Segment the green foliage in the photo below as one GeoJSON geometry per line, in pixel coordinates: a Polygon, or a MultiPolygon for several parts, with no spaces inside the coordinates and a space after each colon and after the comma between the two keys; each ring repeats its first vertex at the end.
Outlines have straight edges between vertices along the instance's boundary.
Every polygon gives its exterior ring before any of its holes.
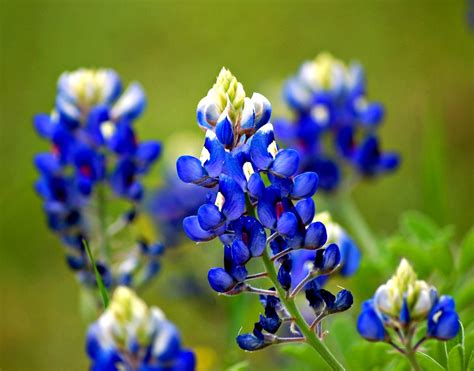
{"type": "MultiPolygon", "coordinates": [[[[410,211],[402,215],[398,231],[384,241],[381,254],[384,260],[385,272],[380,272],[376,263],[364,258],[359,272],[348,280],[347,285],[354,293],[358,303],[371,297],[378,286],[387,280],[402,257],[407,258],[412,264],[419,277],[438,288],[438,293],[453,296],[463,325],[458,335],[448,342],[429,340],[421,346],[416,357],[423,370],[441,370],[458,371],[471,370],[474,363],[474,310],[473,306],[474,298],[473,272],[474,252],[474,230],[470,230],[459,245],[454,241],[454,230],[451,226],[441,227],[428,217],[418,212],[410,211]]],[[[324,340],[349,370],[369,369],[374,370],[389,370],[393,371],[410,370],[410,366],[406,359],[385,343],[371,343],[361,338],[356,331],[356,317],[360,309],[356,305],[348,314],[324,324],[329,333],[324,340]]],[[[284,353],[299,362],[320,369],[319,365],[310,348],[294,345],[281,348],[284,353]]]]}
{"type": "Polygon", "coordinates": [[[101,276],[98,270],[92,253],[88,244],[86,240],[83,240],[83,244],[86,250],[88,257],[93,268],[99,292],[102,299],[103,305],[105,310],[108,306],[109,302],[109,296],[106,288],[104,284],[101,276]]]}

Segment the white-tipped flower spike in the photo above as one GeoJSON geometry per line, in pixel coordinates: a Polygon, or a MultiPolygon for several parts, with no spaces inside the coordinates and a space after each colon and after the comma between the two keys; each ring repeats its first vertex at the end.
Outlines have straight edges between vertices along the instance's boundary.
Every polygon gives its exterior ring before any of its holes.
{"type": "Polygon", "coordinates": [[[181,349],[181,342],[179,333],[175,326],[165,318],[164,314],[156,307],[149,308],[131,289],[122,286],[116,289],[109,306],[99,319],[89,329],[87,340],[87,350],[93,364],[93,369],[123,369],[132,370],[152,367],[172,367],[183,371],[194,370],[195,366],[194,353],[181,349]]]}
{"type": "Polygon", "coordinates": [[[213,86],[208,92],[206,96],[198,103],[197,112],[197,119],[198,123],[203,129],[215,131],[219,140],[227,149],[231,149],[241,141],[249,137],[260,127],[268,122],[271,114],[271,106],[268,100],[261,94],[254,93],[251,98],[247,98],[243,86],[229,70],[223,67],[220,72],[213,86]]]}
{"type": "Polygon", "coordinates": [[[115,121],[122,119],[133,119],[140,115],[145,105],[145,96],[142,89],[138,83],[132,83],[125,93],[117,100],[122,92],[122,85],[118,75],[113,69],[86,69],[82,68],[72,72],[64,72],[60,77],[58,83],[58,91],[56,103],[56,108],[61,116],[73,122],[80,122],[85,120],[92,108],[99,106],[106,106],[111,109],[110,118],[115,121]]]}
{"type": "Polygon", "coordinates": [[[408,310],[410,320],[423,319],[429,312],[437,296],[433,294],[434,288],[428,285],[425,281],[417,280],[416,274],[411,266],[406,259],[402,259],[394,276],[385,284],[379,287],[374,297],[375,304],[382,313],[398,318],[402,312],[408,310]]]}

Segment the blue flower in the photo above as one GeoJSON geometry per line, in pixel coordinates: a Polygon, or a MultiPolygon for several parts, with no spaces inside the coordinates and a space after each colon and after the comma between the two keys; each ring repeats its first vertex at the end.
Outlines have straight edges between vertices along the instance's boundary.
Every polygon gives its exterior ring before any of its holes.
{"type": "MultiPolygon", "coordinates": [[[[66,72],[59,78],[55,109],[51,115],[39,114],[34,117],[34,125],[39,135],[50,143],[51,151],[37,155],[34,161],[40,175],[35,187],[44,204],[44,208],[49,227],[58,234],[65,246],[68,265],[76,272],[80,281],[89,286],[95,286],[95,275],[84,250],[83,241],[88,241],[105,280],[112,286],[120,282],[132,282],[131,278],[121,275],[118,268],[110,266],[104,248],[98,249],[99,244],[104,244],[108,216],[105,212],[105,199],[115,194],[130,204],[110,228],[117,231],[133,222],[137,211],[137,205],[143,198],[144,190],[141,180],[161,154],[161,144],[155,141],[138,141],[132,124],[141,114],[145,106],[145,96],[139,84],[134,83],[123,93],[120,78],[112,69],[87,70],[81,69],[73,72],[66,72]],[[96,225],[100,218],[104,225],[96,225]]],[[[142,281],[151,276],[160,268],[156,261],[150,262],[139,254],[141,262],[136,264],[133,275],[142,269],[145,270],[142,281]]],[[[124,261],[116,261],[119,266],[124,261]]]]}
{"type": "Polygon", "coordinates": [[[382,317],[376,310],[373,304],[373,300],[367,300],[362,305],[362,310],[358,318],[357,325],[357,329],[361,336],[370,341],[382,341],[386,340],[388,335],[385,329],[384,324],[382,317]]]}
{"type": "Polygon", "coordinates": [[[384,110],[381,104],[367,101],[365,76],[361,66],[354,63],[348,67],[327,53],[322,53],[313,61],[304,62],[298,73],[287,81],[283,93],[284,99],[295,115],[295,120],[278,119],[275,123],[276,136],[286,145],[297,150],[301,156],[299,172],[314,171],[319,175],[321,188],[326,191],[335,191],[349,175],[343,169],[344,165],[357,174],[367,177],[372,177],[393,171],[399,166],[399,156],[392,152],[382,152],[376,135],[376,131],[384,116],[384,110]]]}
{"type": "Polygon", "coordinates": [[[285,310],[280,301],[277,297],[268,295],[260,295],[260,300],[265,309],[264,315],[260,315],[259,321],[254,324],[254,328],[252,333],[241,334],[237,336],[236,340],[240,348],[247,351],[253,351],[262,349],[278,341],[277,337],[274,335],[279,329],[282,323],[282,318],[283,316],[287,317],[285,310]]]}
{"type": "Polygon", "coordinates": [[[86,343],[86,350],[91,362],[91,370],[117,370],[122,369],[161,370],[192,371],[196,366],[196,360],[193,352],[182,347],[179,331],[164,315],[159,309],[154,307],[150,308],[128,288],[120,286],[115,291],[109,306],[99,319],[89,327],[86,343]]]}
{"type": "MultiPolygon", "coordinates": [[[[456,336],[460,328],[459,316],[456,312],[453,298],[446,296],[438,297],[436,290],[425,282],[417,279],[416,274],[408,262],[403,258],[394,276],[385,284],[380,286],[372,299],[364,302],[357,324],[358,332],[366,339],[372,341],[384,341],[396,346],[397,341],[402,348],[406,346],[413,347],[411,343],[419,325],[423,323],[427,323],[426,335],[416,342],[417,346],[427,339],[448,340],[456,336]],[[397,338],[393,339],[388,329],[394,329],[397,338]]],[[[414,348],[408,348],[410,352],[414,348]]]]}
{"type": "Polygon", "coordinates": [[[452,297],[442,295],[436,302],[432,308],[428,316],[428,323],[427,336],[431,338],[435,338],[439,340],[448,340],[456,336],[460,329],[459,317],[455,309],[455,303],[452,297]]]}
{"type": "MultiPolygon", "coordinates": [[[[314,221],[315,207],[312,197],[318,188],[319,176],[311,171],[299,173],[300,155],[293,149],[279,149],[275,140],[273,126],[270,122],[271,106],[266,98],[254,93],[251,98],[247,98],[243,87],[228,70],[222,69],[215,84],[198,104],[197,117],[199,126],[206,130],[206,142],[200,157],[182,156],[177,161],[177,171],[181,181],[215,189],[216,195],[200,206],[195,214],[183,219],[183,228],[190,239],[197,242],[209,241],[218,237],[224,246],[224,263],[222,267],[212,267],[208,273],[208,280],[212,289],[221,294],[234,295],[244,293],[265,294],[265,312],[255,324],[252,332],[237,336],[237,342],[242,349],[252,351],[264,348],[272,344],[289,341],[304,341],[304,337],[281,338],[276,334],[284,320],[290,320],[284,312],[285,308],[277,297],[283,291],[292,299],[303,287],[291,292],[294,283],[293,258],[290,253],[295,250],[319,250],[326,244],[327,234],[324,224],[319,221],[314,221]],[[272,274],[273,285],[278,285],[277,289],[265,290],[250,285],[248,281],[270,276],[268,272],[252,274],[248,272],[255,265],[248,263],[263,256],[268,270],[268,264],[274,264],[277,271],[272,274]]],[[[322,256],[313,254],[314,278],[332,273],[338,266],[342,257],[337,245],[328,245],[322,256]]],[[[352,296],[346,289],[327,302],[328,314],[346,310],[352,305],[352,296]]],[[[350,275],[355,268],[355,263],[347,266],[350,275]]],[[[301,334],[295,327],[294,334],[301,334]]],[[[352,258],[357,254],[345,254],[352,258]]]]}

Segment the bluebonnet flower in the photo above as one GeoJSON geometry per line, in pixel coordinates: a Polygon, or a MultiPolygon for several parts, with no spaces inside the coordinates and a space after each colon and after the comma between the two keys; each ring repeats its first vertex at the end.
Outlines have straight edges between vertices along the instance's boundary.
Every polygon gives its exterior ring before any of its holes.
{"type": "Polygon", "coordinates": [[[181,371],[190,371],[195,370],[196,364],[195,355],[191,350],[183,348],[179,332],[175,325],[166,319],[163,313],[156,307],[149,308],[132,290],[120,285],[115,291],[109,306],[97,321],[90,326],[87,334],[86,349],[91,362],[91,370],[95,371],[114,370],[181,371]]]}
{"type": "Polygon", "coordinates": [[[322,53],[313,60],[304,63],[297,74],[288,80],[284,89],[284,99],[294,115],[293,120],[279,119],[275,121],[275,131],[278,139],[290,147],[297,149],[301,156],[300,171],[314,171],[319,175],[321,188],[326,191],[336,191],[343,180],[349,179],[349,174],[344,174],[346,170],[365,177],[372,177],[395,170],[399,162],[399,156],[392,152],[382,152],[376,132],[384,116],[382,104],[368,101],[366,95],[366,82],[362,67],[357,64],[347,66],[327,53],[322,53]]]}
{"type": "Polygon", "coordinates": [[[182,224],[185,217],[196,214],[199,207],[208,200],[215,198],[214,190],[200,187],[191,183],[185,183],[177,177],[176,172],[170,173],[165,177],[164,184],[159,187],[150,200],[149,210],[156,224],[164,243],[167,247],[178,246],[184,233],[182,224]]]}
{"type": "Polygon", "coordinates": [[[95,286],[95,277],[84,248],[84,241],[88,241],[97,259],[98,268],[106,285],[110,287],[119,283],[130,284],[135,276],[140,276],[135,281],[145,282],[158,271],[159,265],[157,260],[162,250],[154,245],[148,246],[150,242],[139,242],[114,268],[110,264],[110,248],[109,237],[136,220],[139,210],[139,204],[144,192],[141,179],[160,155],[160,143],[153,141],[138,141],[132,124],[141,114],[145,106],[144,92],[138,83],[133,83],[123,93],[121,82],[116,72],[109,69],[88,70],[80,69],[73,72],[64,72],[59,79],[55,108],[51,114],[39,114],[34,117],[36,131],[51,144],[48,152],[38,154],[34,161],[40,175],[35,187],[43,201],[48,225],[61,239],[66,247],[66,258],[70,267],[76,271],[81,282],[88,286],[95,286]],[[116,221],[109,226],[106,204],[111,197],[119,198],[129,205],[116,221]]]}
{"type": "MultiPolygon", "coordinates": [[[[177,161],[177,172],[181,180],[207,188],[216,188],[216,194],[198,208],[196,215],[186,217],[183,221],[183,228],[190,239],[197,242],[209,241],[218,238],[222,242],[224,251],[224,266],[210,269],[208,279],[210,286],[220,294],[235,295],[246,292],[263,295],[266,313],[255,325],[253,333],[240,335],[236,341],[244,350],[257,350],[276,343],[291,341],[304,341],[305,337],[280,338],[276,334],[283,319],[276,315],[276,307],[285,309],[281,296],[281,290],[286,291],[285,295],[292,301],[303,287],[297,282],[293,285],[291,252],[299,250],[322,250],[323,256],[319,269],[304,283],[338,269],[340,261],[340,250],[334,243],[325,249],[320,249],[326,244],[327,234],[324,224],[314,220],[315,207],[312,197],[318,188],[318,175],[313,172],[297,173],[299,165],[299,153],[292,149],[279,149],[275,140],[273,126],[269,121],[271,114],[271,105],[263,95],[254,93],[251,98],[246,97],[244,88],[228,70],[222,69],[213,87],[199,103],[197,109],[197,124],[206,131],[204,145],[200,157],[182,156],[177,161]],[[247,271],[248,263],[253,259],[261,259],[277,271],[271,279],[274,286],[278,287],[267,290],[249,285],[248,280],[271,276],[267,272],[252,274],[247,271]]],[[[308,324],[300,322],[297,326],[307,336],[316,336],[308,324]]]]}
{"type": "MultiPolygon", "coordinates": [[[[360,264],[361,252],[353,240],[341,226],[332,220],[331,216],[327,211],[314,215],[314,221],[322,222],[326,226],[327,238],[326,245],[335,244],[339,247],[340,253],[340,263],[337,272],[341,277],[349,277],[355,274],[360,264]]],[[[314,267],[314,262],[316,258],[316,251],[308,250],[300,250],[290,253],[293,260],[292,275],[295,282],[300,282],[314,267]]],[[[330,275],[321,275],[316,279],[319,285],[323,286],[329,277],[334,277],[336,272],[330,275]]]]}
{"type": "Polygon", "coordinates": [[[447,340],[456,336],[460,328],[459,318],[456,312],[454,300],[448,296],[439,296],[435,288],[429,285],[424,281],[418,280],[415,272],[406,259],[402,259],[394,276],[378,288],[373,298],[364,302],[358,320],[357,327],[360,334],[369,341],[382,341],[387,342],[404,354],[416,351],[423,342],[428,339],[447,340]],[[412,342],[418,328],[422,323],[426,323],[426,332],[414,345],[412,342]]]}

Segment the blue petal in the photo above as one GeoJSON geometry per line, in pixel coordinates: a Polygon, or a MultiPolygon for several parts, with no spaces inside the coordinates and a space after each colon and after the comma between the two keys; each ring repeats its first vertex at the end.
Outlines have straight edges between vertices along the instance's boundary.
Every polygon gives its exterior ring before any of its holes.
{"type": "Polygon", "coordinates": [[[272,199],[268,198],[264,191],[262,199],[258,203],[257,208],[257,212],[260,222],[266,227],[271,229],[275,229],[277,221],[277,218],[274,204],[272,199]]]}
{"type": "Polygon", "coordinates": [[[278,152],[271,166],[271,172],[276,175],[284,177],[289,177],[293,176],[296,172],[298,168],[299,164],[299,156],[298,152],[292,149],[286,149],[278,152]]]}
{"type": "Polygon", "coordinates": [[[303,222],[304,225],[308,225],[313,220],[315,213],[315,206],[314,202],[311,198],[307,198],[298,202],[295,207],[296,207],[297,212],[303,222]]]}
{"type": "Polygon", "coordinates": [[[277,230],[280,235],[291,238],[295,235],[297,231],[298,221],[295,215],[291,212],[284,212],[279,219],[277,223],[277,230]]]}
{"type": "Polygon", "coordinates": [[[436,338],[440,340],[447,340],[451,339],[457,335],[460,329],[459,318],[455,311],[446,311],[441,314],[436,323],[432,321],[428,321],[428,331],[427,333],[429,337],[436,338]]]}
{"type": "Polygon", "coordinates": [[[255,126],[255,115],[254,106],[252,102],[249,98],[245,98],[245,101],[242,113],[242,115],[240,123],[240,129],[244,132],[248,133],[252,131],[254,131],[253,130],[255,126]]]}
{"type": "Polygon", "coordinates": [[[209,231],[214,230],[220,226],[224,222],[224,218],[218,208],[213,204],[203,204],[198,210],[197,215],[199,223],[203,230],[209,231]]]}
{"type": "Polygon", "coordinates": [[[331,244],[323,250],[318,250],[316,253],[315,262],[315,266],[323,273],[327,273],[333,271],[339,264],[341,259],[340,250],[336,244],[331,244]]]}
{"type": "Polygon", "coordinates": [[[383,153],[380,159],[380,166],[382,170],[387,171],[392,171],[396,169],[399,165],[400,161],[400,157],[397,153],[393,153],[389,152],[391,153],[383,153]]]}
{"type": "Polygon", "coordinates": [[[253,162],[255,166],[259,169],[268,169],[273,161],[273,157],[268,150],[269,145],[274,141],[273,127],[270,123],[263,126],[252,136],[250,144],[250,155],[253,162]]]}
{"type": "Polygon", "coordinates": [[[141,143],[138,147],[135,155],[139,161],[143,162],[147,165],[153,162],[159,157],[161,150],[161,146],[159,142],[153,141],[146,141],[141,143]]]}
{"type": "Polygon", "coordinates": [[[200,183],[203,179],[207,177],[207,174],[201,163],[197,158],[190,156],[181,156],[177,161],[176,165],[177,167],[177,173],[179,177],[183,182],[190,183],[200,183]]]}
{"type": "Polygon", "coordinates": [[[243,241],[239,240],[235,240],[232,244],[231,249],[232,256],[232,260],[235,265],[242,265],[246,263],[250,258],[250,253],[249,249],[243,241]]]}
{"type": "Polygon", "coordinates": [[[304,248],[309,249],[317,249],[321,247],[326,243],[327,239],[327,234],[326,229],[323,223],[319,222],[314,222],[309,225],[306,232],[304,243],[304,248]]]}
{"type": "Polygon", "coordinates": [[[410,321],[410,314],[407,301],[405,297],[403,300],[402,307],[401,309],[399,318],[402,325],[407,325],[410,321]]]}
{"type": "Polygon", "coordinates": [[[49,177],[50,177],[61,172],[61,166],[56,156],[50,153],[40,153],[35,156],[34,161],[35,165],[41,173],[49,177]]]}
{"type": "Polygon", "coordinates": [[[332,191],[336,189],[339,184],[340,180],[340,171],[338,165],[333,161],[329,159],[320,158],[312,163],[311,170],[317,173],[319,178],[319,187],[327,191],[332,191]]]}
{"type": "Polygon", "coordinates": [[[308,198],[313,196],[317,189],[318,185],[318,181],[319,179],[317,174],[313,172],[306,172],[299,175],[294,178],[294,184],[293,189],[290,196],[294,199],[308,198]]]}
{"type": "Polygon", "coordinates": [[[225,110],[221,115],[216,125],[216,135],[219,140],[222,144],[226,146],[232,146],[234,139],[233,127],[232,123],[225,110]]]}
{"type": "Polygon", "coordinates": [[[269,122],[271,115],[272,111],[272,107],[270,101],[264,96],[258,93],[253,93],[251,100],[253,104],[254,108],[255,116],[255,124],[254,122],[255,129],[258,129],[269,122]]]}
{"type": "Polygon", "coordinates": [[[266,245],[266,234],[264,229],[260,223],[256,219],[252,217],[247,217],[245,223],[247,229],[249,233],[249,239],[247,244],[252,256],[253,257],[257,257],[262,255],[265,249],[266,245]]]}
{"type": "Polygon", "coordinates": [[[198,125],[202,127],[203,129],[207,130],[213,128],[218,120],[219,114],[218,110],[215,104],[207,97],[202,98],[197,107],[197,117],[198,125]]]}
{"type": "Polygon", "coordinates": [[[52,122],[49,115],[45,114],[38,114],[34,116],[34,124],[35,128],[39,135],[45,138],[51,138],[53,134],[56,125],[52,122]]]}
{"type": "MultiPolygon", "coordinates": [[[[196,357],[194,353],[190,350],[183,350],[178,357],[177,356],[173,362],[173,369],[170,371],[194,371],[196,368],[196,357]]],[[[156,371],[160,371],[162,370],[158,370],[156,371]]]]}
{"type": "Polygon", "coordinates": [[[179,354],[181,346],[181,341],[179,332],[177,328],[170,322],[165,320],[164,322],[160,323],[159,329],[156,336],[155,340],[155,344],[152,350],[153,354],[159,361],[164,362],[169,362],[173,360],[179,354]]]}
{"type": "Polygon", "coordinates": [[[365,124],[370,125],[375,125],[382,121],[384,116],[384,109],[382,105],[378,103],[370,103],[372,104],[368,104],[365,108],[360,114],[361,121],[365,124]]]}
{"type": "Polygon", "coordinates": [[[127,89],[124,93],[119,99],[112,109],[111,116],[116,120],[133,120],[139,116],[140,116],[144,109],[146,104],[146,100],[145,95],[142,88],[140,84],[136,83],[132,83],[127,89]]]}
{"type": "Polygon", "coordinates": [[[216,237],[214,234],[203,230],[199,223],[197,216],[186,217],[183,221],[183,228],[187,236],[192,240],[197,242],[208,241],[216,237]]]}
{"type": "Polygon", "coordinates": [[[257,199],[261,198],[264,191],[265,187],[263,180],[261,178],[259,173],[255,172],[250,177],[247,184],[247,188],[250,196],[257,199]]]}
{"type": "Polygon", "coordinates": [[[340,291],[336,294],[335,301],[332,311],[333,313],[338,312],[346,311],[347,310],[352,306],[353,302],[353,296],[349,290],[344,289],[340,291]]]}
{"type": "Polygon", "coordinates": [[[237,336],[236,340],[240,348],[247,351],[253,351],[258,350],[264,348],[270,344],[266,344],[264,340],[259,338],[252,334],[242,334],[237,336]]]}
{"type": "Polygon", "coordinates": [[[108,144],[111,150],[119,154],[133,154],[136,149],[136,142],[135,135],[132,129],[129,124],[125,122],[120,123],[116,124],[116,129],[114,135],[110,139],[108,144]]]}
{"type": "Polygon", "coordinates": [[[363,305],[363,310],[358,318],[357,325],[357,329],[361,336],[370,341],[384,341],[386,336],[385,328],[382,321],[378,315],[373,308],[373,306],[366,301],[363,305]]]}
{"type": "Polygon", "coordinates": [[[208,279],[209,283],[213,290],[218,291],[216,292],[224,293],[231,290],[236,284],[232,277],[222,268],[211,268],[208,273],[208,279]]]}
{"type": "Polygon", "coordinates": [[[223,166],[225,159],[225,150],[221,142],[220,143],[214,132],[207,130],[206,134],[204,146],[209,153],[209,158],[204,163],[204,167],[208,173],[212,177],[217,177],[222,173],[223,166]]]}
{"type": "Polygon", "coordinates": [[[245,203],[245,194],[237,183],[228,176],[222,175],[219,182],[219,190],[223,195],[225,200],[222,209],[222,213],[226,216],[228,220],[232,221],[240,217],[245,211],[246,206],[245,203]]]}
{"type": "Polygon", "coordinates": [[[357,270],[360,264],[361,256],[360,251],[356,245],[353,240],[346,236],[344,236],[339,243],[342,257],[341,262],[342,267],[340,273],[343,276],[350,276],[354,274],[357,270]]]}
{"type": "Polygon", "coordinates": [[[289,106],[297,110],[303,111],[309,108],[312,102],[312,94],[308,87],[303,85],[298,79],[294,78],[287,81],[283,91],[285,100],[286,100],[289,106]]]}

